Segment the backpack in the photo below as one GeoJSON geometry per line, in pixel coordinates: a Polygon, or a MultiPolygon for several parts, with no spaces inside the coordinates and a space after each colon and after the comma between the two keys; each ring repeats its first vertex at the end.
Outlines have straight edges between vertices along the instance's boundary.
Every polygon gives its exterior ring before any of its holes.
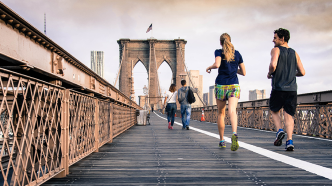
{"type": "Polygon", "coordinates": [[[189,90],[187,92],[187,102],[190,104],[194,103],[196,100],[193,92],[189,87],[189,90]]]}

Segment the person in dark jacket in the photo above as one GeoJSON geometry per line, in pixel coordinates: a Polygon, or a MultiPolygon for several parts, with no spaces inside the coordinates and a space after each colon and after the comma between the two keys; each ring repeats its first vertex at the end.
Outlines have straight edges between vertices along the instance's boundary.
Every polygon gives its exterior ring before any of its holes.
{"type": "Polygon", "coordinates": [[[183,126],[182,129],[186,129],[189,130],[190,119],[191,113],[191,105],[187,100],[187,96],[189,88],[195,93],[197,93],[197,89],[196,88],[194,89],[191,87],[190,86],[186,86],[186,80],[181,80],[181,85],[183,86],[179,89],[178,90],[178,100],[181,106],[180,105],[182,121],[183,126]]]}

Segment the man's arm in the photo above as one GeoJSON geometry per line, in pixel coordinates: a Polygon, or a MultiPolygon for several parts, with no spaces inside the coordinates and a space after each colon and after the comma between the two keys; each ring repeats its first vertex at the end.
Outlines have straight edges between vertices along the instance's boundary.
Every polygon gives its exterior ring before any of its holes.
{"type": "Polygon", "coordinates": [[[297,71],[296,76],[304,76],[305,75],[305,71],[302,63],[298,54],[296,52],[297,66],[297,71]]]}
{"type": "Polygon", "coordinates": [[[272,73],[275,72],[277,66],[278,60],[280,53],[280,51],[278,47],[276,47],[272,49],[271,52],[271,61],[269,67],[269,71],[267,77],[268,79],[272,78],[272,73]]]}

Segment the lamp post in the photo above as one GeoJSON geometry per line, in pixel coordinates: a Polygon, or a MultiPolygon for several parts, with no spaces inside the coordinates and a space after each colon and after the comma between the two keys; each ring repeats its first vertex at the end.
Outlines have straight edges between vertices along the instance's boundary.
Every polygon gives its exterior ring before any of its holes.
{"type": "Polygon", "coordinates": [[[145,105],[144,106],[146,110],[148,108],[147,104],[149,104],[149,102],[147,103],[148,96],[148,92],[149,90],[146,85],[144,85],[143,90],[143,92],[145,96],[145,105]]]}

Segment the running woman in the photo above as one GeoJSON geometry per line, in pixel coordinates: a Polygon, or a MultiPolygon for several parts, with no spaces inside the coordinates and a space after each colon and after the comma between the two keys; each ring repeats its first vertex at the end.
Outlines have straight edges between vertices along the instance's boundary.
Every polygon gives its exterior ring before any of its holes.
{"type": "Polygon", "coordinates": [[[238,141],[237,126],[237,114],[236,110],[238,101],[240,97],[240,88],[238,79],[237,74],[245,76],[246,74],[245,65],[243,64],[243,60],[241,54],[235,50],[233,45],[231,42],[231,37],[226,32],[220,36],[220,42],[222,49],[215,50],[215,63],[207,68],[205,72],[210,73],[212,69],[218,69],[218,75],[215,81],[215,96],[217,104],[218,110],[218,119],[217,121],[220,138],[219,147],[224,149],[226,146],[224,138],[225,120],[226,101],[228,100],[228,112],[230,117],[232,128],[233,133],[232,138],[231,150],[236,151],[239,147],[238,141]]]}

